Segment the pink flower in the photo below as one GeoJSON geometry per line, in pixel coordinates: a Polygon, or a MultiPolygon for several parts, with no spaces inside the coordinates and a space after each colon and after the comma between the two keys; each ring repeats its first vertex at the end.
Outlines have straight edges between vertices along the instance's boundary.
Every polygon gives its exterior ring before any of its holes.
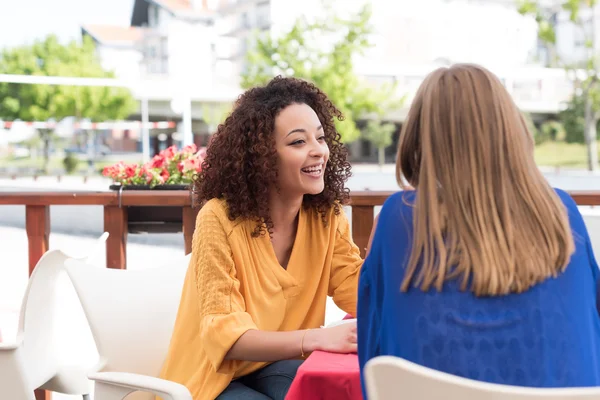
{"type": "Polygon", "coordinates": [[[177,151],[177,147],[175,146],[171,146],[166,149],[160,152],[159,155],[160,156],[164,158],[167,162],[174,158],[177,151]]]}
{"type": "Polygon", "coordinates": [[[152,186],[159,184],[185,184],[190,182],[195,174],[201,171],[201,166],[206,154],[206,148],[198,148],[195,144],[191,144],[178,151],[175,146],[171,146],[153,157],[151,160],[144,164],[126,164],[121,161],[110,166],[106,167],[102,170],[102,175],[109,177],[114,181],[125,185],[140,184],[147,184],[152,186]]]}
{"type": "Polygon", "coordinates": [[[184,147],[181,151],[182,154],[195,154],[198,150],[196,144],[191,144],[189,145],[184,147]]]}
{"type": "Polygon", "coordinates": [[[201,163],[200,159],[196,158],[190,158],[183,161],[183,172],[186,173],[192,171],[198,171],[198,173],[201,169],[201,163]]]}

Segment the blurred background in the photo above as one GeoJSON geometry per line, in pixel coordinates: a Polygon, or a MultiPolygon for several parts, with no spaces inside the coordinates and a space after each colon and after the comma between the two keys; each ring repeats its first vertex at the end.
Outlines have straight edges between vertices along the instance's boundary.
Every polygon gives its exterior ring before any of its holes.
{"type": "MultiPolygon", "coordinates": [[[[568,190],[600,190],[598,151],[600,108],[600,80],[598,76],[600,48],[600,9],[593,0],[369,0],[32,0],[2,1],[0,10],[0,192],[39,190],[107,190],[111,181],[101,175],[101,169],[118,161],[145,163],[165,148],[193,144],[203,148],[244,89],[266,82],[276,74],[310,79],[325,91],[347,118],[337,126],[350,153],[354,174],[349,183],[350,190],[397,190],[393,165],[398,135],[415,91],[429,71],[458,62],[473,62],[487,67],[500,78],[520,108],[535,138],[537,164],[552,185],[568,190]]],[[[27,241],[23,206],[0,206],[0,273],[0,331],[6,337],[11,331],[27,279],[27,241]]],[[[102,206],[56,206],[52,208],[50,246],[87,248],[102,231],[102,206]]],[[[183,237],[179,234],[130,235],[127,256],[130,269],[164,264],[183,248],[183,237]]],[[[585,209],[591,229],[592,237],[600,238],[600,215],[597,209],[585,209]]],[[[97,264],[106,265],[104,252],[98,252],[97,264]]]]}
{"type": "Polygon", "coordinates": [[[348,122],[339,127],[354,164],[392,164],[399,130],[416,89],[426,74],[439,66],[460,62],[478,62],[500,76],[529,122],[536,139],[538,165],[555,170],[598,169],[597,124],[600,105],[595,75],[600,24],[595,24],[597,7],[589,7],[590,1],[441,0],[343,0],[108,0],[101,2],[74,0],[24,0],[0,6],[3,17],[0,33],[0,176],[62,175],[79,174],[94,176],[100,168],[117,160],[142,161],[169,146],[193,143],[203,147],[242,90],[264,82],[277,73],[310,79],[323,88],[346,115],[348,122]],[[84,86],[41,85],[46,82],[75,84],[84,86]],[[93,79],[56,80],[50,77],[76,77],[93,79]],[[5,75],[27,75],[19,80],[5,75]]]}

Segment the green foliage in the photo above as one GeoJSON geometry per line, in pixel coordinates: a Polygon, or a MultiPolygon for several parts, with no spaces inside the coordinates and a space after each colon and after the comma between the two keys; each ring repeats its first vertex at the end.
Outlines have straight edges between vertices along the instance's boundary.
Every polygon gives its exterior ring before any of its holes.
{"type": "Polygon", "coordinates": [[[391,123],[384,123],[379,120],[369,120],[364,131],[365,138],[375,146],[378,150],[379,165],[382,166],[385,162],[385,149],[391,145],[393,141],[393,135],[396,130],[396,126],[391,123]]]}
{"type": "Polygon", "coordinates": [[[541,125],[536,138],[536,144],[540,144],[549,141],[564,141],[566,136],[566,132],[565,128],[561,122],[554,120],[548,120],[541,125]]]}
{"type": "MultiPolygon", "coordinates": [[[[44,121],[52,118],[59,120],[68,116],[75,116],[79,118],[88,118],[95,121],[124,119],[136,109],[136,103],[128,90],[122,88],[65,86],[20,84],[0,82],[0,118],[7,120],[44,121]]],[[[17,47],[3,50],[0,54],[0,74],[111,78],[114,74],[104,71],[96,55],[94,45],[91,39],[86,37],[81,44],[74,41],[66,45],[61,44],[55,36],[50,35],[42,41],[36,41],[33,45],[17,47]]]]}
{"type": "Polygon", "coordinates": [[[545,42],[552,57],[551,64],[558,64],[568,69],[579,69],[579,74],[574,74],[574,84],[579,92],[574,94],[566,109],[561,113],[560,118],[566,131],[565,140],[570,143],[587,143],[590,147],[588,153],[588,168],[592,170],[598,167],[598,160],[595,149],[596,141],[592,139],[597,136],[596,129],[600,114],[600,81],[597,77],[597,67],[598,57],[594,50],[595,33],[586,28],[594,17],[594,13],[587,17],[580,11],[591,9],[597,4],[597,0],[565,0],[551,4],[547,2],[528,0],[518,0],[518,9],[521,14],[534,16],[538,24],[538,37],[545,42]],[[568,65],[560,60],[556,55],[555,45],[556,41],[555,29],[551,22],[560,11],[567,12],[571,24],[583,35],[587,57],[576,65],[568,65]],[[592,102],[591,114],[587,121],[584,117],[584,107],[587,101],[592,102]],[[588,141],[584,140],[587,132],[589,136],[588,141]],[[581,73],[585,74],[582,78],[578,77],[581,73]],[[586,123],[590,125],[586,130],[586,123]]]}
{"type": "MultiPolygon", "coordinates": [[[[6,120],[45,121],[51,118],[60,120],[68,116],[89,119],[93,121],[120,120],[130,115],[136,108],[136,102],[127,89],[108,87],[93,87],[21,84],[0,82],[0,118],[6,120]]],[[[73,41],[66,45],[60,44],[55,35],[50,35],[42,41],[37,41],[32,45],[4,49],[0,54],[0,74],[81,77],[110,78],[115,76],[110,72],[104,71],[97,57],[92,39],[86,36],[81,44],[73,41]]],[[[49,160],[48,149],[51,132],[47,130],[39,130],[44,149],[44,165],[42,169],[46,171],[49,160]]]]}
{"type": "Polygon", "coordinates": [[[72,153],[68,152],[64,158],[63,161],[63,165],[65,169],[65,171],[69,174],[71,174],[76,171],[79,163],[79,159],[72,153]]]}
{"type": "Polygon", "coordinates": [[[370,114],[380,114],[394,105],[391,101],[394,97],[395,85],[384,85],[377,87],[367,84],[355,74],[352,61],[355,56],[363,54],[371,45],[368,39],[373,31],[370,21],[371,7],[366,4],[357,14],[347,18],[342,18],[330,12],[324,14],[316,20],[310,22],[300,17],[287,32],[278,37],[273,37],[267,34],[258,35],[254,48],[249,51],[247,56],[248,68],[242,77],[242,86],[246,88],[266,84],[274,75],[293,76],[311,81],[326,93],[335,106],[341,110],[345,117],[345,121],[336,121],[336,126],[346,143],[355,140],[361,135],[355,121],[370,114]]]}
{"type": "Polygon", "coordinates": [[[571,100],[567,103],[567,108],[559,113],[559,117],[566,131],[565,141],[569,143],[585,143],[584,132],[585,121],[584,116],[584,99],[580,96],[573,96],[571,100]]]}
{"type": "Polygon", "coordinates": [[[377,148],[386,148],[392,144],[393,140],[393,134],[396,129],[395,125],[391,123],[384,123],[378,120],[369,120],[366,127],[364,132],[365,138],[370,142],[377,148]]]}
{"type": "MultiPolygon", "coordinates": [[[[565,130],[565,141],[569,143],[585,143],[584,128],[585,130],[584,106],[585,100],[582,95],[576,96],[575,94],[567,104],[567,108],[559,113],[559,118],[565,130]]],[[[596,103],[597,99],[594,99],[594,108],[596,109],[600,108],[598,104],[596,103]]],[[[597,130],[596,135],[600,140],[600,131],[597,130]]]]}

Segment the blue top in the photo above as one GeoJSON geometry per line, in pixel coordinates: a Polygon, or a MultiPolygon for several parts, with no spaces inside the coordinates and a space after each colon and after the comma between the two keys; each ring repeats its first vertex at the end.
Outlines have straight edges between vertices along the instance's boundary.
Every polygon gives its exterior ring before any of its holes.
{"type": "Polygon", "coordinates": [[[567,209],[576,249],[565,272],[557,277],[545,280],[524,293],[493,297],[476,297],[469,291],[461,292],[457,281],[447,281],[440,293],[434,289],[424,293],[420,288],[412,288],[405,292],[399,291],[412,245],[414,191],[399,192],[390,197],[382,208],[370,252],[362,268],[359,286],[357,313],[358,329],[358,351],[363,389],[365,393],[363,369],[367,360],[380,355],[394,355],[424,366],[456,375],[487,382],[534,387],[557,387],[600,386],[600,320],[596,305],[598,268],[584,222],[573,199],[563,191],[556,190],[567,209]]]}

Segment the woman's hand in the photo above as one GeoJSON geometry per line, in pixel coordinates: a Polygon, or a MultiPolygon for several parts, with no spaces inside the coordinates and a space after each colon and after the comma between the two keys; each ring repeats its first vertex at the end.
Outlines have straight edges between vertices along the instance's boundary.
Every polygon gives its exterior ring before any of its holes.
{"type": "Polygon", "coordinates": [[[357,349],[357,330],[356,321],[353,321],[328,328],[314,329],[306,332],[304,352],[311,352],[315,350],[325,351],[335,353],[356,353],[357,349]]]}

